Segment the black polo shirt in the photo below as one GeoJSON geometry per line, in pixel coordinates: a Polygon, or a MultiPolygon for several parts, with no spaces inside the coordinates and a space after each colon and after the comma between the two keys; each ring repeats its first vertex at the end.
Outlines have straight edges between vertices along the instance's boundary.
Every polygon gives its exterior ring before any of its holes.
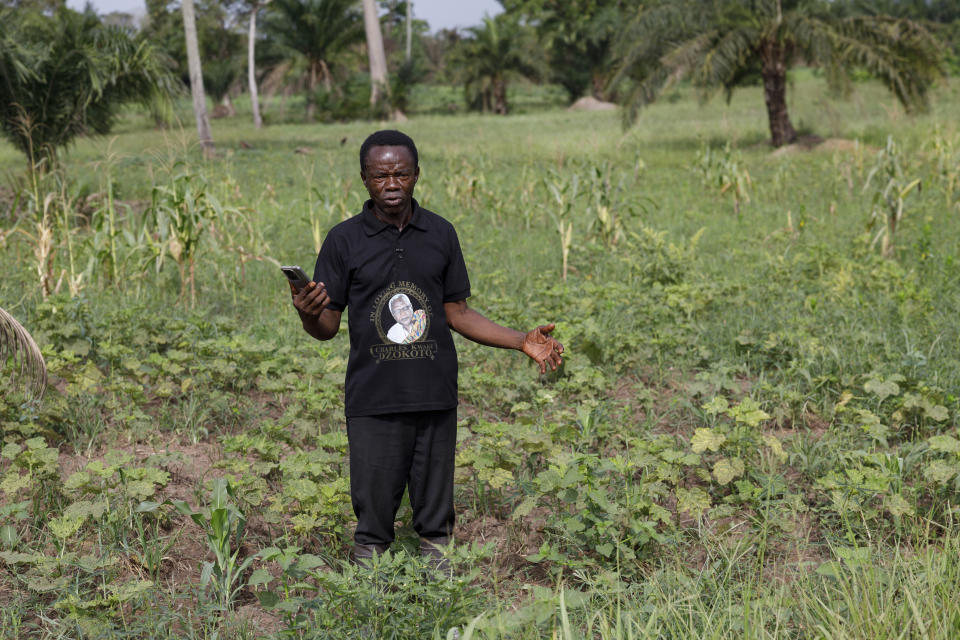
{"type": "Polygon", "coordinates": [[[345,412],[348,417],[452,408],[457,406],[457,356],[442,304],[470,297],[468,274],[453,224],[413,202],[414,214],[402,231],[374,216],[369,199],[359,214],[333,227],[326,237],[315,264],[314,281],[325,283],[333,311],[348,308],[350,353],[346,376],[345,412]]]}

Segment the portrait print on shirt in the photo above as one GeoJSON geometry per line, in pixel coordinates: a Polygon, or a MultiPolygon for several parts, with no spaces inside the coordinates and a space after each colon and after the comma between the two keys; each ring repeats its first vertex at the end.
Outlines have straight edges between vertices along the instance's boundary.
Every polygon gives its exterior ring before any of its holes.
{"type": "Polygon", "coordinates": [[[423,336],[427,321],[425,311],[421,309],[414,310],[409,296],[404,293],[397,293],[390,298],[387,305],[396,323],[387,331],[387,339],[392,342],[400,344],[406,344],[414,342],[423,336]]]}
{"type": "Polygon", "coordinates": [[[378,363],[387,360],[404,360],[435,357],[437,348],[436,341],[428,339],[431,312],[431,308],[423,291],[413,283],[408,281],[392,282],[376,296],[370,319],[375,325],[382,343],[371,347],[371,354],[378,363]]]}

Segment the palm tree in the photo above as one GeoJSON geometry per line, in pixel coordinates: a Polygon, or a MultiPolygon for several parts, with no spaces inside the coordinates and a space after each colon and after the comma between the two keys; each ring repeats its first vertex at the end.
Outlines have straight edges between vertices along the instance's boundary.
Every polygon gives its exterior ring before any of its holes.
{"type": "Polygon", "coordinates": [[[324,86],[328,91],[332,89],[331,59],[347,47],[363,39],[361,19],[356,0],[272,0],[271,5],[272,9],[265,21],[265,30],[278,47],[290,54],[301,57],[306,62],[307,72],[306,118],[311,121],[316,115],[316,93],[318,81],[322,78],[324,86]]]}
{"type": "Polygon", "coordinates": [[[0,129],[5,137],[28,158],[32,169],[46,170],[56,164],[58,151],[80,135],[109,133],[121,105],[130,102],[169,107],[175,84],[170,61],[148,41],[134,36],[122,28],[104,25],[92,11],[81,13],[62,8],[51,16],[17,9],[0,11],[0,129]]]}
{"type": "Polygon", "coordinates": [[[484,111],[504,115],[508,112],[507,87],[511,77],[522,76],[535,79],[541,75],[541,64],[530,30],[520,25],[516,19],[506,14],[500,14],[494,18],[485,17],[483,26],[467,29],[471,36],[461,41],[454,63],[459,67],[467,98],[468,104],[477,105],[484,111]]]}
{"type": "Polygon", "coordinates": [[[183,18],[193,107],[200,143],[205,156],[212,155],[215,149],[210,127],[203,82],[203,77],[200,59],[193,0],[182,0],[181,6],[183,18]]]}
{"type": "Polygon", "coordinates": [[[388,89],[386,58],[384,48],[381,28],[375,0],[363,0],[363,8],[365,29],[370,69],[371,83],[371,106],[377,108],[388,89]]]}
{"type": "Polygon", "coordinates": [[[231,90],[238,86],[244,73],[244,38],[233,17],[221,8],[218,10],[209,10],[201,19],[201,23],[198,27],[198,34],[202,64],[204,90],[211,97],[214,105],[220,105],[214,112],[224,112],[229,116],[235,115],[236,111],[230,95],[231,90]]]}
{"type": "Polygon", "coordinates": [[[909,111],[926,108],[928,88],[942,72],[942,54],[938,41],[925,27],[913,21],[880,16],[842,16],[832,10],[831,4],[823,0],[715,0],[711,2],[672,0],[641,10],[620,38],[620,68],[614,83],[631,77],[634,85],[625,97],[627,120],[634,120],[640,107],[653,101],[664,86],[686,75],[707,94],[722,87],[728,94],[752,75],[762,78],[772,144],[777,148],[797,138],[788,114],[786,96],[788,69],[799,62],[823,66],[834,86],[846,83],[848,70],[863,68],[883,81],[909,111]]]}
{"type": "MultiPolygon", "coordinates": [[[[242,59],[232,56],[230,57],[209,57],[203,64],[203,83],[205,91],[209,94],[214,104],[219,104],[226,115],[231,116],[235,115],[236,111],[229,93],[236,86],[243,74],[242,59]]],[[[215,108],[215,118],[218,110],[215,108]]]]}
{"type": "Polygon", "coordinates": [[[598,99],[605,99],[605,90],[612,71],[610,60],[611,50],[624,23],[624,16],[632,14],[632,9],[640,4],[639,0],[567,0],[560,2],[553,0],[502,0],[506,11],[522,16],[527,23],[535,25],[539,40],[546,52],[549,63],[551,79],[566,90],[571,103],[589,93],[598,99]]]}

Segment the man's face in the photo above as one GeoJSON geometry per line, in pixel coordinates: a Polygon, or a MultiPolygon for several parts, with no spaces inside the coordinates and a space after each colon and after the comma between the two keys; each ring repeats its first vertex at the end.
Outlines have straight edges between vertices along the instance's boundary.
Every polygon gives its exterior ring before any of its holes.
{"type": "Polygon", "coordinates": [[[399,215],[405,213],[410,206],[420,169],[415,165],[412,153],[405,146],[378,146],[370,149],[366,159],[364,169],[361,173],[361,177],[375,208],[388,215],[399,215]]]}
{"type": "Polygon", "coordinates": [[[391,313],[396,321],[406,328],[410,326],[412,323],[414,313],[411,305],[400,300],[397,300],[391,307],[391,313]]]}

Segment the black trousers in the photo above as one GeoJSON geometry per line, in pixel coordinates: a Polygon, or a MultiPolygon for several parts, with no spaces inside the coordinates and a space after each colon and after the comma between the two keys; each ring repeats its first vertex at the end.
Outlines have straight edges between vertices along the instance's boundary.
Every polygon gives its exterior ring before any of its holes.
{"type": "Polygon", "coordinates": [[[349,447],[352,503],[358,522],[354,538],[357,544],[391,544],[395,537],[394,522],[405,488],[409,487],[410,502],[413,510],[413,528],[421,537],[432,538],[451,535],[454,522],[453,489],[456,437],[456,408],[447,410],[403,413],[347,418],[347,430],[349,447]]]}

